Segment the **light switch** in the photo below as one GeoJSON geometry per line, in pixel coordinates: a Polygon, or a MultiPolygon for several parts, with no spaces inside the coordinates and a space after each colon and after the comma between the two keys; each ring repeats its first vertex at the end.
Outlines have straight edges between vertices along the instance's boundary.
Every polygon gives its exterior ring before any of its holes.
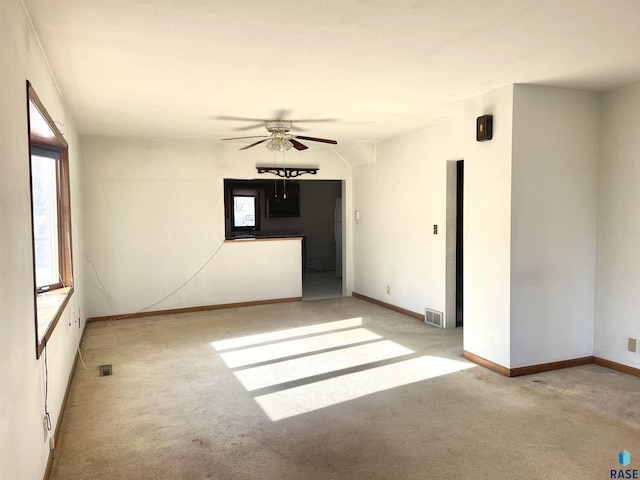
{"type": "Polygon", "coordinates": [[[433,234],[436,235],[438,234],[438,225],[434,225],[433,228],[433,234]]]}

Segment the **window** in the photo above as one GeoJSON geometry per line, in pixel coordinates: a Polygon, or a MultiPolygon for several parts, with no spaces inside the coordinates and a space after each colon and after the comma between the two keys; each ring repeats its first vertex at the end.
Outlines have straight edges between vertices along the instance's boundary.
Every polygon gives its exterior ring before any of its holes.
{"type": "Polygon", "coordinates": [[[256,205],[256,196],[237,195],[233,195],[233,224],[234,228],[256,228],[256,214],[257,210],[256,205]]]}
{"type": "Polygon", "coordinates": [[[31,186],[33,256],[34,272],[34,281],[36,356],[39,357],[54,329],[73,291],[73,277],[72,273],[68,145],[32,88],[27,81],[31,186]]]}
{"type": "Polygon", "coordinates": [[[36,289],[39,293],[61,286],[60,250],[58,226],[58,198],[59,168],[61,161],[61,153],[59,149],[46,149],[36,145],[31,146],[32,204],[35,268],[36,289]]]}
{"type": "Polygon", "coordinates": [[[225,230],[225,234],[226,238],[236,238],[240,236],[253,235],[261,229],[261,190],[251,180],[224,179],[225,230]]]}

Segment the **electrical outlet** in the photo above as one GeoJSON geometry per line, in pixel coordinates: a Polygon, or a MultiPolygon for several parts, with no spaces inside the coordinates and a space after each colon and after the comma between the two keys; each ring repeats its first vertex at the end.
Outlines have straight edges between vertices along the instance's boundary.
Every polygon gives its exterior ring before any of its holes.
{"type": "Polygon", "coordinates": [[[633,338],[628,338],[628,351],[633,352],[635,353],[637,350],[637,340],[633,338]]]}
{"type": "Polygon", "coordinates": [[[55,437],[52,436],[49,440],[49,442],[50,450],[53,451],[55,450],[55,437]]]}
{"type": "Polygon", "coordinates": [[[386,293],[389,294],[390,294],[391,287],[388,285],[386,288],[386,293]]]}

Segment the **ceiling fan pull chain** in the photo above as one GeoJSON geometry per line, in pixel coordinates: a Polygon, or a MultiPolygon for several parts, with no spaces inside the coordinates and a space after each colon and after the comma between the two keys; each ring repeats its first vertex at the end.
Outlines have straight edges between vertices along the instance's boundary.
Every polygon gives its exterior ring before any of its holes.
{"type": "MultiPolygon", "coordinates": [[[[274,173],[274,198],[276,198],[278,197],[277,192],[277,175],[278,174],[274,173]]],[[[276,151],[273,151],[274,163],[274,165],[277,165],[276,151]]]]}
{"type": "MultiPolygon", "coordinates": [[[[287,198],[286,189],[286,175],[283,180],[283,199],[285,199],[287,198]]],[[[283,170],[285,170],[285,153],[283,150],[282,154],[283,162],[283,170]]]]}

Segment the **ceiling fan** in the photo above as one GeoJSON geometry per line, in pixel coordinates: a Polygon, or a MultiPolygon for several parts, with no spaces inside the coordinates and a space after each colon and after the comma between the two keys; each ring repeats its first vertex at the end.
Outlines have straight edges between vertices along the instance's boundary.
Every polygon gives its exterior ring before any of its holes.
{"type": "Polygon", "coordinates": [[[259,138],[262,139],[243,147],[239,150],[246,150],[262,143],[267,142],[265,145],[269,150],[282,152],[290,150],[292,147],[299,151],[309,148],[298,140],[318,142],[337,145],[337,141],[328,139],[298,135],[290,133],[293,123],[319,121],[329,121],[329,119],[309,120],[299,120],[295,121],[276,118],[263,120],[233,117],[217,117],[221,119],[232,120],[237,120],[256,121],[261,122],[256,125],[240,128],[243,130],[257,127],[262,124],[270,134],[261,136],[253,136],[226,138],[221,140],[235,140],[259,138]]]}

